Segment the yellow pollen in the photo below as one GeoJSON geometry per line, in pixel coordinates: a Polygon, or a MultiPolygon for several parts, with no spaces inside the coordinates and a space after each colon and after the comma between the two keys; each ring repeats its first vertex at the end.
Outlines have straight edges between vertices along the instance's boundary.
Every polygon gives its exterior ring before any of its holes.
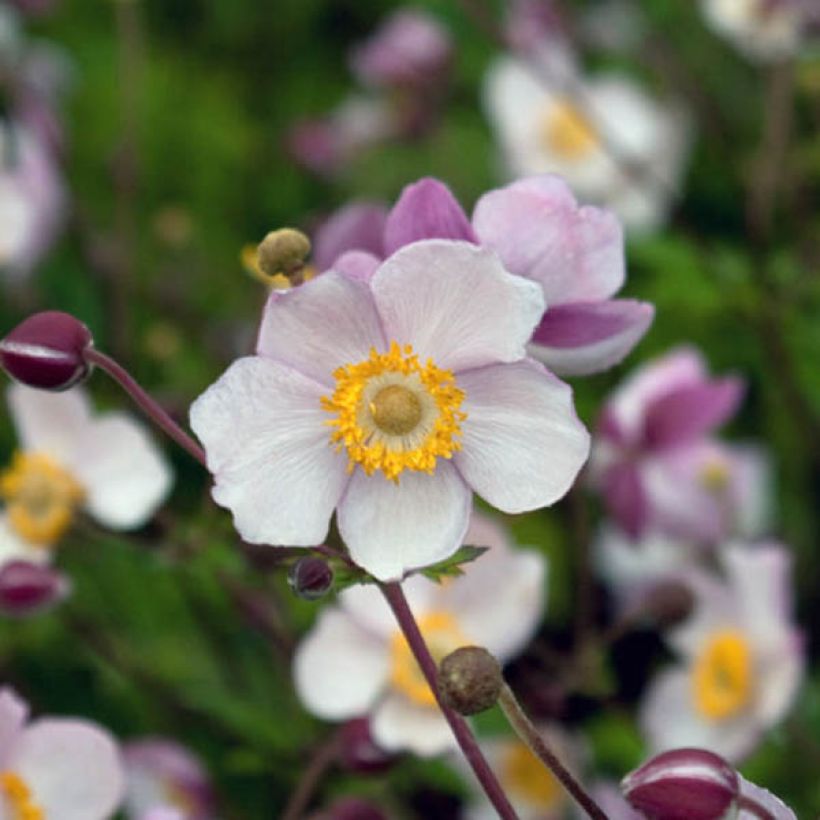
{"type": "Polygon", "coordinates": [[[581,160],[599,146],[600,141],[591,123],[570,101],[562,100],[551,104],[543,120],[541,133],[544,145],[550,152],[565,160],[572,161],[581,160]]]}
{"type": "Polygon", "coordinates": [[[563,792],[561,787],[553,776],[524,743],[512,741],[502,752],[499,767],[499,776],[502,784],[512,796],[534,807],[545,810],[552,810],[563,801],[563,792]]]}
{"type": "Polygon", "coordinates": [[[48,546],[58,540],[70,524],[76,507],[84,499],[84,491],[80,484],[54,460],[45,454],[17,452],[13,458],[11,467],[0,475],[0,495],[5,501],[9,523],[23,539],[35,545],[48,546]]]}
{"type": "MultiPolygon", "coordinates": [[[[391,682],[394,687],[413,702],[421,706],[436,707],[436,700],[402,633],[397,631],[392,637],[390,649],[391,659],[391,682]]],[[[437,664],[447,655],[470,642],[460,629],[455,619],[450,613],[443,611],[435,611],[419,618],[419,627],[433,657],[437,664]]]]}
{"type": "Polygon", "coordinates": [[[0,774],[0,795],[5,797],[7,805],[10,810],[10,820],[45,820],[45,813],[35,802],[31,790],[22,778],[16,773],[9,771],[5,771],[0,774]]]}
{"type": "Polygon", "coordinates": [[[713,634],[697,659],[692,672],[693,695],[698,711],[710,720],[719,721],[733,717],[747,705],[752,693],[752,662],[749,644],[742,634],[732,629],[713,634]]]}
{"type": "Polygon", "coordinates": [[[334,416],[328,423],[332,428],[331,441],[339,450],[346,449],[351,472],[358,464],[369,476],[380,469],[388,479],[396,480],[405,469],[433,474],[438,458],[450,459],[460,447],[461,424],[467,417],[460,409],[465,393],[457,387],[452,373],[437,367],[431,359],[423,366],[409,344],[403,347],[392,341],[388,352],[380,353],[372,349],[369,358],[359,363],[344,365],[335,371],[336,386],[333,395],[322,397],[322,407],[334,416]]]}

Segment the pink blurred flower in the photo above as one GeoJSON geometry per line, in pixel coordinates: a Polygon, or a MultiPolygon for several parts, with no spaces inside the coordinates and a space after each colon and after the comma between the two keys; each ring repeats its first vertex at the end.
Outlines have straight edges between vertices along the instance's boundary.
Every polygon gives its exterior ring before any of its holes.
{"type": "Polygon", "coordinates": [[[652,752],[687,746],[699,747],[717,753],[734,762],[751,753],[763,734],[781,720],[791,706],[804,675],[803,638],[792,622],[791,556],[781,545],[768,544],[753,547],[736,545],[725,546],[721,556],[725,580],[701,573],[691,575],[689,583],[695,595],[695,605],[689,618],[669,634],[670,643],[681,659],[677,667],[659,674],[650,685],[641,708],[640,721],[652,752]]]}
{"type": "Polygon", "coordinates": [[[0,690],[0,810],[4,816],[15,817],[41,816],[63,820],[105,820],[113,815],[122,800],[124,778],[119,753],[114,739],[104,730],[89,721],[67,718],[40,718],[28,723],[28,706],[8,688],[0,690]]]}
{"type": "Polygon", "coordinates": [[[591,465],[593,485],[602,492],[608,513],[628,535],[637,539],[652,528],[676,537],[713,541],[724,536],[726,521],[725,504],[733,492],[742,494],[743,477],[736,473],[734,489],[724,472],[719,476],[710,472],[711,459],[719,456],[721,472],[730,458],[707,438],[708,434],[731,417],[739,405],[743,390],[742,382],[734,377],[710,379],[700,354],[690,348],[680,348],[642,367],[614,393],[604,408],[599,423],[591,465]]]}
{"type": "MultiPolygon", "coordinates": [[[[0,610],[0,614],[13,617],[25,617],[39,613],[55,605],[67,597],[71,589],[71,582],[65,575],[46,565],[17,559],[4,561],[0,555],[0,610]]],[[[0,521],[0,551],[4,548],[4,522],[0,521]]]]}
{"type": "Polygon", "coordinates": [[[548,308],[535,331],[528,352],[560,375],[584,375],[606,369],[625,357],[647,330],[655,314],[651,304],[612,298],[625,281],[623,234],[615,217],[605,210],[579,206],[565,183],[554,175],[528,178],[483,195],[476,204],[471,222],[449,189],[438,180],[426,178],[407,186],[386,218],[372,205],[368,221],[337,217],[316,235],[317,246],[332,247],[338,256],[332,261],[330,252],[322,256],[320,268],[330,266],[359,278],[367,278],[376,268],[380,259],[413,242],[431,238],[463,240],[494,251],[508,271],[539,283],[548,308]],[[384,220],[384,235],[380,244],[376,242],[375,229],[384,220]],[[332,227],[333,242],[325,241],[332,227]]]}
{"type": "Polygon", "coordinates": [[[173,740],[157,737],[147,737],[123,744],[123,756],[127,779],[125,803],[128,817],[137,820],[163,812],[174,812],[182,820],[207,820],[215,815],[215,798],[209,777],[203,765],[193,753],[173,740]]]}
{"type": "Polygon", "coordinates": [[[407,570],[436,562],[456,552],[468,524],[472,490],[505,512],[520,512],[552,504],[567,492],[588,454],[588,435],[574,413],[570,388],[526,356],[526,344],[545,309],[540,287],[506,271],[493,252],[463,241],[429,240],[402,247],[385,260],[366,283],[334,270],[268,300],[260,331],[257,355],[240,359],[192,405],[190,423],[203,443],[215,481],[214,500],[233,511],[236,528],[248,542],[309,547],[324,541],[334,508],[341,534],[355,562],[380,580],[400,579],[407,570]]]}

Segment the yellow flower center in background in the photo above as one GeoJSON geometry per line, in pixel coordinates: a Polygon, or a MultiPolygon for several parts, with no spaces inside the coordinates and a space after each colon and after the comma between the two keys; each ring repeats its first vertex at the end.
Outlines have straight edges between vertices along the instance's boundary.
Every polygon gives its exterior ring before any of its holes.
{"type": "Polygon", "coordinates": [[[752,691],[752,658],[748,642],[740,632],[727,629],[712,636],[696,660],[692,674],[693,693],[697,710],[708,719],[719,721],[733,717],[748,704],[752,691]]]}
{"type": "Polygon", "coordinates": [[[4,798],[12,820],[45,820],[45,813],[35,802],[31,790],[22,778],[16,773],[9,771],[5,771],[0,774],[0,793],[4,798]]]}
{"type": "Polygon", "coordinates": [[[380,469],[388,479],[395,480],[405,469],[433,473],[438,457],[449,459],[459,448],[460,424],[467,416],[460,409],[465,393],[456,387],[453,374],[436,366],[431,359],[423,366],[409,344],[403,348],[393,341],[387,353],[378,353],[374,348],[366,361],[341,367],[334,372],[336,388],[332,396],[322,398],[322,407],[335,416],[327,423],[335,428],[330,441],[347,451],[351,472],[358,464],[369,476],[380,469]]]}
{"type": "Polygon", "coordinates": [[[502,784],[512,797],[544,810],[550,810],[564,802],[564,791],[554,777],[524,743],[513,741],[502,751],[499,767],[499,776],[502,784]]]}
{"type": "Polygon", "coordinates": [[[70,524],[76,507],[84,498],[84,491],[80,484],[53,459],[42,453],[18,453],[14,456],[11,467],[0,475],[0,495],[5,501],[9,523],[23,539],[37,545],[47,546],[57,541],[70,524]]]}
{"type": "Polygon", "coordinates": [[[544,147],[551,153],[567,161],[578,161],[587,156],[600,145],[600,141],[592,124],[576,107],[566,100],[559,100],[550,105],[543,119],[541,131],[541,135],[544,147]]]}
{"type": "MultiPolygon", "coordinates": [[[[421,706],[436,707],[436,700],[402,633],[397,631],[392,637],[390,649],[391,659],[391,682],[394,687],[413,702],[421,706]]],[[[438,663],[446,656],[460,647],[470,643],[469,639],[461,631],[455,618],[447,611],[430,612],[419,619],[419,627],[434,660],[438,663]]]]}
{"type": "Polygon", "coordinates": [[[713,493],[722,493],[728,488],[730,477],[730,472],[727,464],[722,460],[715,459],[705,464],[701,471],[700,477],[701,483],[705,489],[713,493]]]}

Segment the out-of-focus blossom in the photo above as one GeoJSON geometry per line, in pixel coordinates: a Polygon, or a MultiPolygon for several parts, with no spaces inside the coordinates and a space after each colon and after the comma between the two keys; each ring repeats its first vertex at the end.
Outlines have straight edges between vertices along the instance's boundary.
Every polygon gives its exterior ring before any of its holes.
{"type": "Polygon", "coordinates": [[[173,811],[183,820],[206,820],[214,816],[215,799],[208,775],[199,759],[189,750],[172,740],[154,737],[131,741],[123,745],[123,758],[127,777],[125,803],[128,818],[137,820],[161,811],[173,811]]]}
{"type": "Polygon", "coordinates": [[[355,797],[344,797],[337,800],[331,805],[315,814],[310,815],[309,820],[387,820],[388,816],[381,808],[366,800],[355,797]]]}
{"type": "Polygon", "coordinates": [[[727,450],[711,442],[707,436],[735,413],[742,396],[742,383],[735,377],[711,379],[698,352],[690,348],[680,348],[642,367],[614,393],[602,411],[592,458],[592,482],[602,493],[610,516],[635,540],[652,529],[680,538],[715,542],[728,534],[760,523],[752,513],[738,511],[748,505],[762,504],[758,487],[766,484],[763,478],[748,478],[749,470],[758,475],[765,467],[754,451],[727,450]]]}
{"type": "Polygon", "coordinates": [[[533,55],[550,50],[561,49],[565,43],[565,33],[562,19],[555,0],[511,0],[506,6],[506,17],[504,23],[504,31],[506,42],[517,52],[533,55]]]}
{"type": "Polygon", "coordinates": [[[581,32],[587,42],[595,47],[627,55],[636,51],[640,46],[641,39],[646,32],[647,26],[639,3],[634,0],[604,0],[591,7],[583,16],[581,22],[581,32]]]}
{"type": "Polygon", "coordinates": [[[591,784],[588,791],[592,797],[605,814],[609,820],[644,820],[645,816],[635,811],[628,803],[615,783],[608,781],[598,781],[591,784]]]}
{"type": "Polygon", "coordinates": [[[791,622],[791,559],[784,547],[770,544],[755,547],[734,545],[725,547],[721,557],[726,576],[724,581],[701,573],[689,579],[696,598],[691,616],[668,636],[681,661],[677,667],[661,673],[651,684],[641,708],[641,724],[653,753],[687,745],[710,750],[734,762],[751,752],[763,733],[780,721],[792,704],[803,675],[802,637],[791,622]]]}
{"type": "Polygon", "coordinates": [[[58,4],[59,0],[12,0],[12,3],[23,12],[27,14],[38,16],[49,12],[58,4]]]}
{"type": "MultiPolygon", "coordinates": [[[[621,785],[624,796],[641,814],[630,816],[657,818],[664,820],[717,820],[730,817],[742,820],[765,817],[775,820],[795,820],[795,814],[774,795],[746,780],[718,755],[700,748],[680,748],[659,754],[625,777],[621,785]]],[[[613,819],[626,816],[614,813],[613,819]]]]}
{"type": "MultiPolygon", "coordinates": [[[[49,566],[26,560],[8,560],[0,554],[0,615],[16,617],[24,617],[39,613],[55,605],[66,598],[72,587],[68,578],[49,566]]],[[[4,548],[5,525],[0,519],[0,551],[4,548]]]]}
{"type": "Polygon", "coordinates": [[[787,58],[798,51],[803,41],[804,27],[810,21],[809,12],[811,0],[804,5],[803,0],[700,0],[706,21],[716,32],[727,39],[744,54],[754,60],[769,61],[787,58]]]}
{"type": "Polygon", "coordinates": [[[616,74],[587,80],[573,76],[572,69],[543,66],[540,61],[505,58],[492,65],[485,83],[485,108],[498,139],[508,177],[515,178],[548,172],[561,175],[581,198],[612,208],[630,231],[650,231],[662,224],[679,185],[689,147],[688,117],[678,104],[656,102],[632,80],[616,74]]]}
{"type": "Polygon", "coordinates": [[[165,498],[171,486],[172,476],[165,460],[142,426],[124,413],[110,412],[94,417],[86,392],[77,387],[63,393],[48,393],[16,384],[10,387],[7,394],[10,411],[17,431],[20,447],[11,464],[0,476],[0,494],[5,503],[5,521],[19,539],[29,542],[24,554],[15,555],[30,560],[39,553],[48,557],[48,547],[56,542],[69,526],[77,509],[82,508],[106,527],[117,530],[132,529],[143,525],[165,498]]]}
{"type": "Polygon", "coordinates": [[[9,689],[1,689],[0,694],[0,813],[4,817],[31,820],[105,820],[113,815],[122,798],[124,778],[118,749],[112,737],[105,731],[91,722],[78,719],[48,717],[28,722],[28,706],[9,689]]]}
{"type": "MultiPolygon", "coordinates": [[[[312,631],[298,648],[294,663],[295,682],[300,698],[309,710],[327,720],[341,720],[370,712],[373,739],[390,752],[406,749],[421,755],[433,755],[454,748],[455,740],[392,614],[378,590],[372,586],[357,586],[340,593],[338,606],[324,609],[312,631]]],[[[503,530],[481,514],[475,514],[465,542],[491,548],[464,575],[439,586],[418,575],[402,585],[430,650],[437,662],[462,645],[483,645],[503,663],[517,654],[531,638],[541,618],[544,604],[545,559],[532,551],[513,551],[503,530]]]]}
{"type": "MultiPolygon", "coordinates": [[[[560,820],[566,816],[571,804],[571,799],[565,789],[544,765],[521,740],[515,737],[485,739],[481,741],[481,750],[493,770],[520,820],[560,820]]],[[[550,747],[571,771],[577,767],[578,746],[562,731],[553,725],[539,728],[550,747]]],[[[459,760],[457,765],[475,785],[464,811],[464,820],[492,820],[497,817],[497,813],[475,781],[463,762],[459,760]]]]}
{"type": "Polygon", "coordinates": [[[378,205],[349,206],[332,219],[316,235],[318,269],[332,266],[358,278],[368,278],[377,266],[379,258],[413,242],[430,238],[449,238],[472,242],[497,253],[507,271],[536,281],[541,287],[547,306],[528,351],[559,375],[580,375],[600,371],[621,360],[647,331],[654,314],[652,306],[644,302],[610,298],[621,288],[625,277],[623,238],[620,226],[613,214],[593,207],[579,207],[567,185],[557,177],[546,175],[520,181],[484,194],[476,204],[471,222],[449,189],[438,180],[427,178],[407,186],[386,218],[378,205]],[[383,235],[380,239],[374,231],[383,223],[383,235]],[[327,249],[319,261],[318,248],[327,249]]]}
{"type": "Polygon", "coordinates": [[[389,16],[367,40],[354,48],[350,56],[351,69],[363,85],[378,88],[404,88],[411,87],[420,90],[440,84],[446,77],[452,55],[452,42],[448,31],[432,16],[414,8],[401,8],[389,16]]]}
{"type": "Polygon", "coordinates": [[[588,435],[574,413],[571,390],[526,355],[526,344],[545,309],[540,287],[505,270],[494,253],[466,242],[431,240],[411,244],[390,255],[366,284],[333,270],[268,300],[255,356],[240,359],[191,407],[191,424],[205,447],[209,467],[215,476],[214,500],[233,511],[236,528],[251,543],[311,546],[323,542],[335,508],[340,532],[355,562],[380,580],[399,579],[408,570],[440,561],[457,551],[467,527],[473,490],[504,512],[520,512],[553,504],[567,492],[588,454],[588,435]]]}

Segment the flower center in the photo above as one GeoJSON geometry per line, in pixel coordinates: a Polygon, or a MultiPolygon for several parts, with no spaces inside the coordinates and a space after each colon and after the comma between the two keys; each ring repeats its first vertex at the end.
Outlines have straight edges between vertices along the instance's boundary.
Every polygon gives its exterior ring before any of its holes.
{"type": "Polygon", "coordinates": [[[499,775],[502,783],[511,795],[532,806],[545,810],[551,810],[563,801],[563,791],[553,776],[523,743],[513,741],[502,751],[499,767],[499,775]]]}
{"type": "Polygon", "coordinates": [[[708,491],[715,494],[723,493],[728,487],[730,478],[730,472],[727,464],[723,460],[715,459],[704,465],[701,471],[700,480],[703,487],[708,491]]]}
{"type": "Polygon", "coordinates": [[[0,772],[0,793],[4,798],[10,814],[10,820],[45,820],[45,812],[35,802],[31,790],[22,778],[16,773],[9,771],[0,772]]]}
{"type": "Polygon", "coordinates": [[[467,416],[460,409],[465,393],[457,388],[453,373],[439,368],[430,360],[422,366],[410,345],[401,347],[393,341],[387,353],[379,353],[373,348],[368,359],[358,363],[345,365],[335,370],[336,387],[333,395],[322,397],[322,407],[335,416],[327,423],[334,428],[330,442],[347,451],[351,472],[358,464],[369,476],[380,469],[388,479],[396,480],[405,469],[433,473],[438,457],[449,459],[460,447],[461,423],[467,416]]]}
{"type": "Polygon", "coordinates": [[[50,457],[41,453],[27,453],[17,452],[14,457],[10,468],[0,475],[0,495],[6,502],[9,523],[23,539],[37,545],[47,546],[57,541],[70,524],[76,507],[83,499],[85,493],[79,483],[50,457]]]}
{"type": "Polygon", "coordinates": [[[599,139],[591,123],[579,110],[568,101],[560,100],[550,105],[543,119],[541,133],[542,141],[545,148],[562,159],[570,161],[578,161],[589,155],[599,144],[599,139]]]}
{"type": "Polygon", "coordinates": [[[716,633],[711,637],[695,662],[692,677],[693,692],[696,706],[700,713],[710,720],[718,721],[733,717],[749,703],[752,687],[752,665],[750,647],[744,636],[736,631],[729,630],[716,633]]]}
{"type": "MultiPolygon", "coordinates": [[[[435,707],[436,700],[402,633],[397,631],[391,639],[391,684],[413,702],[421,706],[435,707]]],[[[446,656],[460,647],[469,644],[469,640],[460,629],[455,619],[450,613],[444,611],[430,612],[419,619],[419,627],[433,659],[438,663],[446,656]]]]}

